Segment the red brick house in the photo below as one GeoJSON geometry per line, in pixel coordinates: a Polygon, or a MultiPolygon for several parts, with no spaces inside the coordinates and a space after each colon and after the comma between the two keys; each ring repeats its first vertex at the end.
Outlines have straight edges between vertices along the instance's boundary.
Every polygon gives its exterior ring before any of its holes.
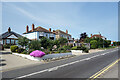
{"type": "Polygon", "coordinates": [[[100,34],[96,34],[92,35],[92,33],[90,38],[94,38],[93,37],[97,38],[101,38],[105,40],[108,38],[106,38],[100,34]]]}

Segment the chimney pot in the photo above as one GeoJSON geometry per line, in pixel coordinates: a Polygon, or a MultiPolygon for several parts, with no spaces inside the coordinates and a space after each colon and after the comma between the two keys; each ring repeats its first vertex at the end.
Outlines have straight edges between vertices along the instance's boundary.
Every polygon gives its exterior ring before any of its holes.
{"type": "Polygon", "coordinates": [[[52,31],[55,32],[55,30],[52,31]]]}
{"type": "Polygon", "coordinates": [[[68,34],[68,30],[66,30],[67,35],[68,34]]]}
{"type": "Polygon", "coordinates": [[[51,28],[49,28],[50,33],[51,32],[51,28]]]}
{"type": "Polygon", "coordinates": [[[92,33],[91,36],[92,38],[92,33]]]}
{"type": "Polygon", "coordinates": [[[11,32],[11,28],[9,26],[8,31],[9,32],[11,32]]]}
{"type": "Polygon", "coordinates": [[[28,33],[29,29],[28,24],[26,27],[26,33],[28,33]]]}
{"type": "Polygon", "coordinates": [[[34,24],[32,24],[32,31],[34,31],[34,24]]]}

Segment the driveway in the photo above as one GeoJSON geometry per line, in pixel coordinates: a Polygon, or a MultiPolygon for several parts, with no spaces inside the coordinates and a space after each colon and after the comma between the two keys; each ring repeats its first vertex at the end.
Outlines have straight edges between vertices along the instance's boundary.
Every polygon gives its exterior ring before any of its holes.
{"type": "Polygon", "coordinates": [[[28,66],[33,65],[41,64],[43,62],[29,60],[15,55],[9,54],[11,53],[10,50],[6,50],[4,51],[0,51],[0,61],[1,61],[0,65],[2,69],[2,71],[6,71],[11,70],[17,68],[28,66]]]}

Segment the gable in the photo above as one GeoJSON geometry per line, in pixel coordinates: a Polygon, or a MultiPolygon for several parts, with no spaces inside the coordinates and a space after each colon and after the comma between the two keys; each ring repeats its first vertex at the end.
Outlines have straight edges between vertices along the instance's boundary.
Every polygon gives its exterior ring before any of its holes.
{"type": "Polygon", "coordinates": [[[6,38],[12,38],[19,39],[14,35],[13,34],[10,36],[6,38]]]}

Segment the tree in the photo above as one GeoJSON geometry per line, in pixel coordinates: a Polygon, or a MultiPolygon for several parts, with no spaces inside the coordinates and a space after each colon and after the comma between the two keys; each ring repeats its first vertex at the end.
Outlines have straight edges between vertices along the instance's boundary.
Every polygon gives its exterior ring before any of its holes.
{"type": "Polygon", "coordinates": [[[91,42],[90,40],[91,47],[92,49],[96,49],[98,47],[97,40],[92,40],[91,42]]]}
{"type": "Polygon", "coordinates": [[[22,47],[26,46],[24,47],[28,46],[29,41],[30,40],[25,37],[21,37],[19,38],[18,39],[18,44],[22,46],[22,47]]]}
{"type": "Polygon", "coordinates": [[[110,47],[108,46],[112,43],[111,42],[110,40],[104,40],[104,46],[106,47],[110,47]]]}
{"type": "Polygon", "coordinates": [[[41,42],[41,47],[44,47],[45,49],[53,47],[54,44],[53,41],[45,37],[43,37],[42,39],[41,37],[40,44],[41,42]]]}
{"type": "Polygon", "coordinates": [[[69,41],[65,38],[62,37],[58,39],[60,46],[62,46],[69,41]]]}
{"type": "Polygon", "coordinates": [[[30,49],[39,50],[41,49],[41,45],[39,40],[34,40],[29,43],[29,47],[30,49]]]}
{"type": "Polygon", "coordinates": [[[58,40],[54,40],[54,45],[58,46],[56,47],[59,48],[60,46],[60,41],[58,40]]]}
{"type": "Polygon", "coordinates": [[[80,42],[83,42],[86,37],[87,39],[87,35],[85,31],[84,33],[81,33],[80,36],[80,42]]]}
{"type": "Polygon", "coordinates": [[[87,37],[87,38],[84,39],[84,43],[90,43],[91,39],[92,41],[93,39],[87,37]]]}

